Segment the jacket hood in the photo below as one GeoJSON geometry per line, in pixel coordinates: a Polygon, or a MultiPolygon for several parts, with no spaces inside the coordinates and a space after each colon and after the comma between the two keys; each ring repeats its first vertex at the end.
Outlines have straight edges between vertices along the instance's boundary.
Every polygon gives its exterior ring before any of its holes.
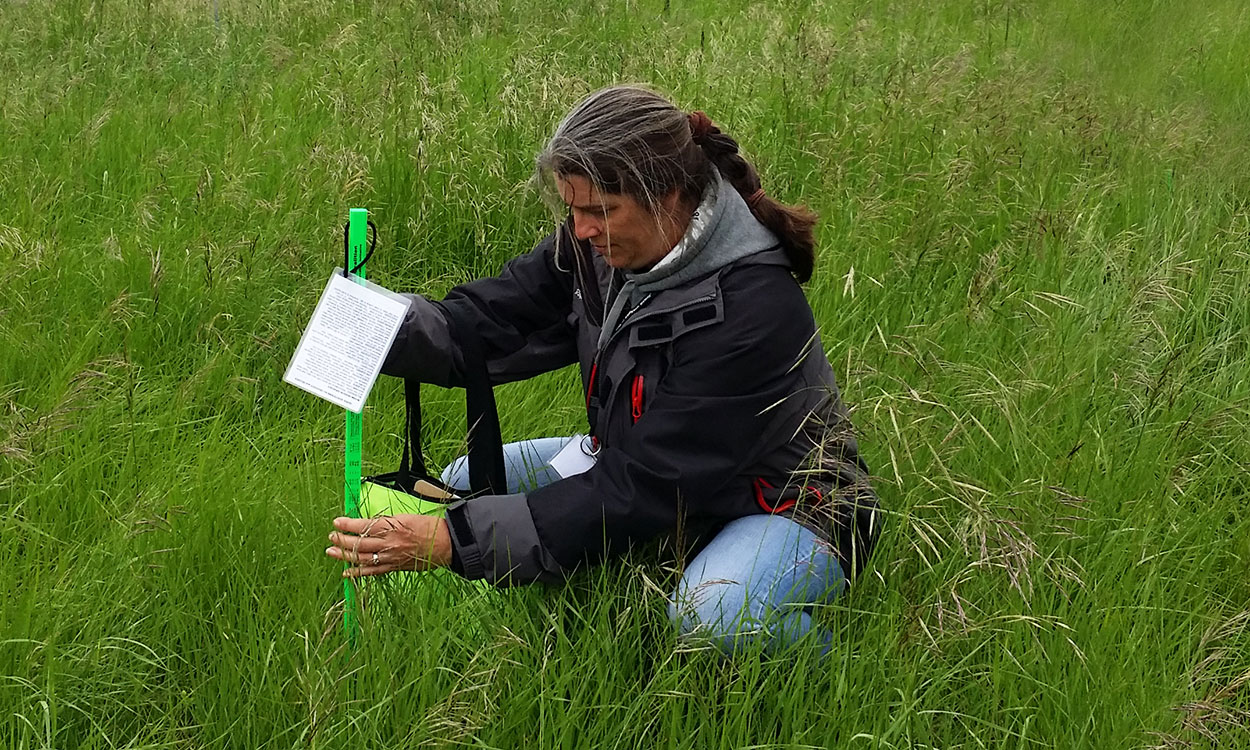
{"type": "Polygon", "coordinates": [[[777,247],[780,243],[777,237],[757,220],[737,190],[716,170],[716,178],[709,185],[693,215],[685,234],[675,247],[652,268],[640,273],[625,273],[627,281],[633,283],[632,292],[636,297],[672,288],[714,272],[742,258],[777,247]]]}

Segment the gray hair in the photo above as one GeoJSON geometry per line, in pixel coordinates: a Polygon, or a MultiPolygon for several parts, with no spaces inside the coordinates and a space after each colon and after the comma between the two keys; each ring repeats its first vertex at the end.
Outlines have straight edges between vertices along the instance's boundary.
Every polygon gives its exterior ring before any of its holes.
{"type": "Polygon", "coordinates": [[[757,171],[740,155],[738,143],[715,126],[702,112],[687,113],[656,92],[639,85],[617,85],[598,90],[582,101],[562,120],[544,149],[536,157],[536,182],[549,188],[555,177],[578,175],[588,178],[600,193],[628,195],[658,218],[661,201],[677,189],[685,201],[696,204],[718,170],[748,203],[754,216],[778,237],[791,260],[791,270],[801,282],[810,278],[814,265],[813,229],[817,216],[803,207],[787,206],[764,194],[757,171]]]}
{"type": "Polygon", "coordinates": [[[580,102],[560,123],[546,146],[536,157],[536,177],[542,182],[563,174],[585,176],[601,192],[627,195],[655,214],[661,200],[675,189],[681,190],[686,198],[697,201],[711,176],[710,162],[693,140],[687,114],[661,95],[642,86],[624,85],[601,89],[580,102]]]}

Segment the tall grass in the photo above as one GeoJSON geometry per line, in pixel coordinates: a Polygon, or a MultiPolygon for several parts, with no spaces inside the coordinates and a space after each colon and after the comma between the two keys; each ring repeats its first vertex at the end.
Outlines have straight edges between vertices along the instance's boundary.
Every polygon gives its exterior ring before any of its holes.
{"type": "MultiPolygon", "coordinates": [[[[31,1],[0,6],[0,462],[0,565],[8,582],[0,603],[0,745],[7,747],[774,747],[973,748],[1250,747],[1250,490],[1249,204],[1245,9],[1227,0],[1191,12],[1144,0],[1094,7],[1081,2],[589,2],[562,8],[529,0],[324,3],[281,0],[212,3],[31,1]],[[841,645],[825,662],[800,649],[783,658],[723,661],[670,633],[663,605],[676,573],[643,551],[552,588],[512,589],[484,599],[456,582],[369,586],[364,636],[354,651],[341,642],[338,569],[320,554],[340,497],[341,414],[279,380],[334,259],[347,207],[368,206],[383,235],[369,274],[388,287],[437,295],[527,249],[552,221],[524,184],[541,140],[577,98],[607,82],[646,80],[709,114],[751,152],[771,192],[822,214],[818,276],[807,288],[889,516],[885,537],[866,576],[823,615],[841,645]]],[[[572,433],[583,423],[575,378],[564,372],[499,389],[506,438],[572,433]]],[[[366,470],[390,470],[399,452],[399,387],[382,381],[366,409],[366,470]]],[[[430,460],[446,463],[462,448],[459,395],[427,388],[430,460]]]]}

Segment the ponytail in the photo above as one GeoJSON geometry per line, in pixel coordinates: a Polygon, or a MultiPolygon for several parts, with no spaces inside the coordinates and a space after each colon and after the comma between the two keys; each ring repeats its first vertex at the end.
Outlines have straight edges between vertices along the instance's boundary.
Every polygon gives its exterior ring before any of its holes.
{"type": "Polygon", "coordinates": [[[756,219],[779,238],[790,262],[792,272],[800,282],[807,282],[813,274],[815,261],[814,227],[818,216],[804,206],[784,204],[767,195],[762,188],[759,176],[754,167],[741,156],[738,143],[731,137],[725,134],[700,111],[689,114],[691,137],[721,174],[727,179],[744,199],[756,219]]]}

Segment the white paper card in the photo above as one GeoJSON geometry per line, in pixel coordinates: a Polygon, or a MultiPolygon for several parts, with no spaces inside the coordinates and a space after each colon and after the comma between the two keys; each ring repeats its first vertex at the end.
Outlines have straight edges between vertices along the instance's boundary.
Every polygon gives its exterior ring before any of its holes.
{"type": "Polygon", "coordinates": [[[549,466],[557,472],[563,479],[586,471],[595,465],[597,458],[593,451],[591,440],[588,436],[577,435],[550,461],[549,466]]]}
{"type": "Polygon", "coordinates": [[[283,378],[286,382],[353,412],[360,412],[403,320],[408,306],[405,298],[380,286],[354,277],[344,277],[340,268],[336,269],[326,286],[283,378]]]}

